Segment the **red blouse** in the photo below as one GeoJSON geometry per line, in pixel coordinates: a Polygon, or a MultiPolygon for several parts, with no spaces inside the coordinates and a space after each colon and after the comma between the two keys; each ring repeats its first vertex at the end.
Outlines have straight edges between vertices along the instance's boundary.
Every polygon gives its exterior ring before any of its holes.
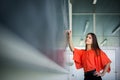
{"type": "MultiPolygon", "coordinates": [[[[83,68],[84,69],[84,73],[85,72],[96,69],[96,71],[100,72],[100,71],[104,69],[105,65],[109,63],[110,61],[111,63],[111,61],[105,53],[101,50],[100,49],[100,54],[98,57],[95,52],[95,51],[91,49],[92,50],[87,50],[87,51],[82,49],[78,49],[74,48],[73,57],[73,59],[75,63],[76,68],[78,69],[83,68]]],[[[107,72],[110,72],[110,68],[109,68],[107,72]]]]}

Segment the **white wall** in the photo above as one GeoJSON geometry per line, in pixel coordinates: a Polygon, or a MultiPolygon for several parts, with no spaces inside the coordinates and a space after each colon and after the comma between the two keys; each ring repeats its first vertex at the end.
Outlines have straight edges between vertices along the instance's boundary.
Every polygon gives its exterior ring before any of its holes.
{"type": "Polygon", "coordinates": [[[115,58],[116,62],[115,66],[116,68],[116,80],[120,80],[120,47],[116,49],[116,54],[115,58]]]}
{"type": "Polygon", "coordinates": [[[109,48],[103,48],[104,53],[105,52],[112,62],[111,65],[111,69],[110,73],[107,73],[104,77],[103,75],[103,80],[116,80],[115,77],[115,59],[116,49],[115,48],[111,48],[107,47],[109,48]]]}

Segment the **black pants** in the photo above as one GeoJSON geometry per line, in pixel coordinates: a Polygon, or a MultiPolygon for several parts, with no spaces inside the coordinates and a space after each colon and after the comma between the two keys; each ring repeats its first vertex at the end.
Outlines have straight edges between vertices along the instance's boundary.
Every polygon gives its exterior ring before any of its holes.
{"type": "Polygon", "coordinates": [[[84,80],[102,80],[101,76],[97,77],[98,76],[94,76],[94,72],[97,70],[93,70],[91,71],[85,72],[84,76],[85,76],[84,80]]]}

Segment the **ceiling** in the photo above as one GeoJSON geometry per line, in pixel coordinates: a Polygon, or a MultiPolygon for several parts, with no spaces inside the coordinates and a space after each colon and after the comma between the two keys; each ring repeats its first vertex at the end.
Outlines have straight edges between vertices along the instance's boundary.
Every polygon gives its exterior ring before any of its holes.
{"type": "Polygon", "coordinates": [[[84,42],[83,42],[85,38],[85,35],[90,32],[94,32],[97,36],[98,40],[98,42],[101,46],[107,46],[112,47],[110,46],[119,47],[120,45],[120,29],[114,34],[112,34],[113,30],[117,29],[115,28],[120,28],[120,0],[97,0],[97,3],[95,4],[93,4],[93,0],[71,0],[72,6],[72,25],[73,41],[75,46],[84,46],[84,42]],[[100,44],[105,40],[106,40],[105,44],[100,44]],[[87,27],[88,27],[87,29],[86,27],[87,27]],[[85,27],[86,29],[85,31],[85,27]]]}

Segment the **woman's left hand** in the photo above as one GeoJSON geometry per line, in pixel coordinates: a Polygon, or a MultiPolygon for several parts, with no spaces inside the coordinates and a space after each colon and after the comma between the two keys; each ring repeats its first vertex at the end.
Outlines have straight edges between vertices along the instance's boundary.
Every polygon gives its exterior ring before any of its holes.
{"type": "Polygon", "coordinates": [[[100,77],[104,76],[104,73],[101,73],[96,71],[94,74],[94,76],[98,76],[96,77],[102,76],[100,77]]]}

